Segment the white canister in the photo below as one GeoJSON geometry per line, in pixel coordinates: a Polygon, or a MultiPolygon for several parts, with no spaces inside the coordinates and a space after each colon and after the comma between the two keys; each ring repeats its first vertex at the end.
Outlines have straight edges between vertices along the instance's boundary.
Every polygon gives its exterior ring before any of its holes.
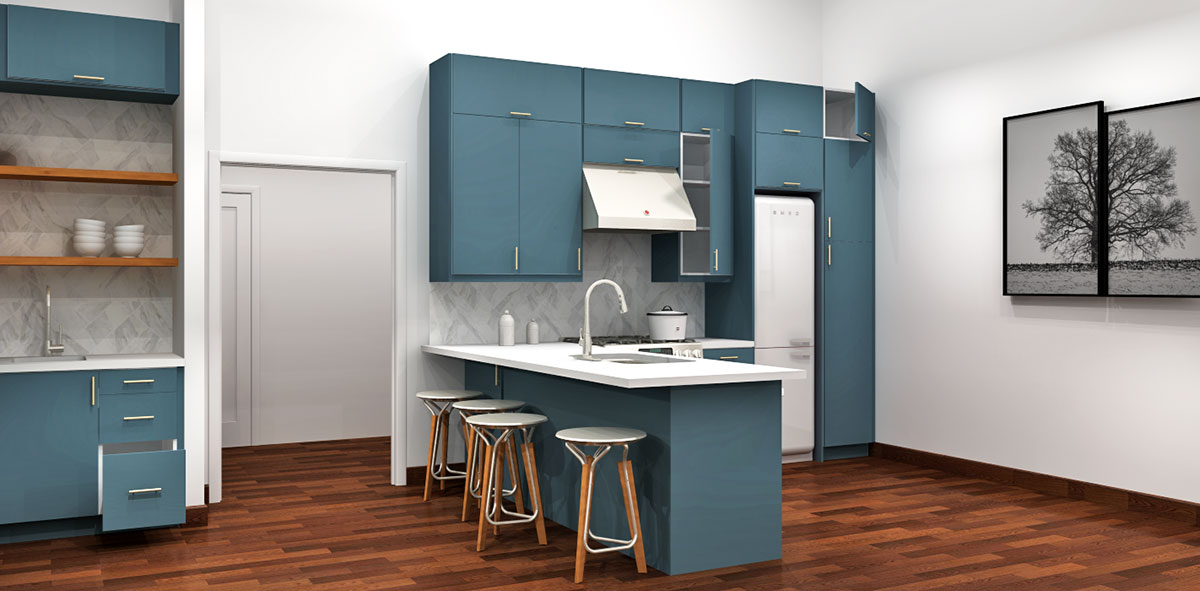
{"type": "Polygon", "coordinates": [[[527,325],[527,331],[526,340],[527,344],[539,344],[540,340],[539,327],[535,319],[531,319],[527,325]]]}
{"type": "Polygon", "coordinates": [[[508,310],[505,310],[499,321],[499,346],[511,346],[515,345],[515,319],[510,315],[508,310]]]}
{"type": "Polygon", "coordinates": [[[670,306],[665,306],[661,311],[653,311],[647,313],[649,325],[649,336],[652,340],[673,341],[680,341],[686,339],[687,327],[687,313],[673,310],[670,306]]]}

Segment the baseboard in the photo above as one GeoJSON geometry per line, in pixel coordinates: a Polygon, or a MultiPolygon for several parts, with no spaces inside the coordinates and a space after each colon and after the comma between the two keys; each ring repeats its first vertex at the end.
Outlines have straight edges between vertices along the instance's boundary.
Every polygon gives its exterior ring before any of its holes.
{"type": "Polygon", "coordinates": [[[186,507],[185,514],[185,521],[181,527],[200,527],[208,525],[209,511],[209,507],[206,503],[205,505],[193,506],[186,507]]]}
{"type": "MultiPolygon", "coordinates": [[[[410,466],[406,468],[406,480],[407,486],[424,486],[425,480],[426,466],[410,466]]],[[[451,463],[447,467],[460,471],[465,471],[465,462],[451,463]]]]}
{"type": "Polygon", "coordinates": [[[881,443],[873,443],[871,447],[871,456],[1016,486],[1055,496],[1090,501],[1130,511],[1153,514],[1200,526],[1200,504],[1131,491],[1114,487],[1028,471],[881,443]]]}

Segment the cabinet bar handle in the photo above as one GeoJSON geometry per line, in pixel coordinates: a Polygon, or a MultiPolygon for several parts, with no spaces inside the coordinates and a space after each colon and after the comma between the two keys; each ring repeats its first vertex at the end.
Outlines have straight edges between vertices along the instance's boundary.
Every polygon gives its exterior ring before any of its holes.
{"type": "Polygon", "coordinates": [[[623,122],[627,125],[636,126],[645,126],[644,122],[628,121],[623,122]]]}
{"type": "Polygon", "coordinates": [[[577,249],[577,270],[581,270],[581,247],[577,249]]]}
{"type": "Polygon", "coordinates": [[[106,77],[98,76],[94,76],[74,74],[73,77],[75,79],[95,81],[104,81],[106,77]]]}
{"type": "Polygon", "coordinates": [[[145,415],[143,416],[127,416],[122,419],[125,421],[153,420],[156,417],[153,415],[145,415]]]}
{"type": "Polygon", "coordinates": [[[124,380],[123,383],[126,384],[144,384],[153,383],[156,381],[153,379],[139,379],[135,380],[124,380]]]}
{"type": "Polygon", "coordinates": [[[156,488],[134,489],[128,490],[128,494],[135,495],[133,494],[138,494],[155,493],[162,492],[162,487],[154,487],[156,488]]]}
{"type": "Polygon", "coordinates": [[[91,376],[91,406],[95,406],[96,400],[96,393],[95,388],[96,380],[95,376],[91,376]]]}
{"type": "Polygon", "coordinates": [[[739,359],[739,356],[722,356],[718,358],[721,360],[735,360],[739,359]]]}
{"type": "Polygon", "coordinates": [[[514,248],[514,270],[519,270],[519,245],[514,248]]]}
{"type": "Polygon", "coordinates": [[[498,365],[494,365],[494,385],[498,386],[498,365]]]}
{"type": "Polygon", "coordinates": [[[832,238],[832,219],[830,216],[828,219],[828,227],[827,234],[829,238],[832,238]]]}
{"type": "Polygon", "coordinates": [[[628,163],[637,163],[639,164],[644,162],[644,159],[632,158],[624,158],[624,161],[628,163]]]}
{"type": "Polygon", "coordinates": [[[720,270],[719,269],[719,249],[714,249],[714,271],[720,270]]]}
{"type": "Polygon", "coordinates": [[[801,134],[801,130],[791,129],[786,129],[781,130],[785,133],[801,134]]]}
{"type": "Polygon", "coordinates": [[[802,186],[802,183],[798,182],[785,181],[782,185],[789,186],[802,186]]]}
{"type": "Polygon", "coordinates": [[[532,113],[526,112],[522,112],[510,111],[509,114],[513,116],[517,116],[530,117],[532,113]]]}
{"type": "Polygon", "coordinates": [[[873,135],[869,132],[863,132],[863,135],[867,137],[871,137],[873,135]]]}
{"type": "Polygon", "coordinates": [[[703,127],[699,129],[703,132],[711,132],[711,129],[707,127],[703,127]]]}
{"type": "Polygon", "coordinates": [[[832,265],[832,247],[831,245],[827,245],[827,265],[830,266],[832,265]]]}

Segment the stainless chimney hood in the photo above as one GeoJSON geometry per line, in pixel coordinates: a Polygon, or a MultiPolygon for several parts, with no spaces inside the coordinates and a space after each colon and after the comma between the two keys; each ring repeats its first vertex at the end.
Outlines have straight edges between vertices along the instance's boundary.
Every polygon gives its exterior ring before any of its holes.
{"type": "Polygon", "coordinates": [[[602,231],[630,230],[635,231],[696,231],[696,219],[678,172],[674,168],[662,167],[630,166],[584,163],[583,168],[583,230],[602,231]]]}

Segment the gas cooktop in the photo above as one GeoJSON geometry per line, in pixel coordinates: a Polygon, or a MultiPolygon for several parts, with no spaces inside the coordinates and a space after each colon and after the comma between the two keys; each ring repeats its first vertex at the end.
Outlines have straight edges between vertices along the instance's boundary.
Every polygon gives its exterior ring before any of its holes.
{"type": "MultiPolygon", "coordinates": [[[[665,340],[655,340],[651,339],[646,335],[626,335],[624,336],[592,336],[592,344],[595,346],[618,345],[664,344],[687,343],[695,343],[696,339],[687,339],[671,341],[665,340]]],[[[580,337],[564,337],[561,342],[574,343],[579,343],[580,337]]]]}

